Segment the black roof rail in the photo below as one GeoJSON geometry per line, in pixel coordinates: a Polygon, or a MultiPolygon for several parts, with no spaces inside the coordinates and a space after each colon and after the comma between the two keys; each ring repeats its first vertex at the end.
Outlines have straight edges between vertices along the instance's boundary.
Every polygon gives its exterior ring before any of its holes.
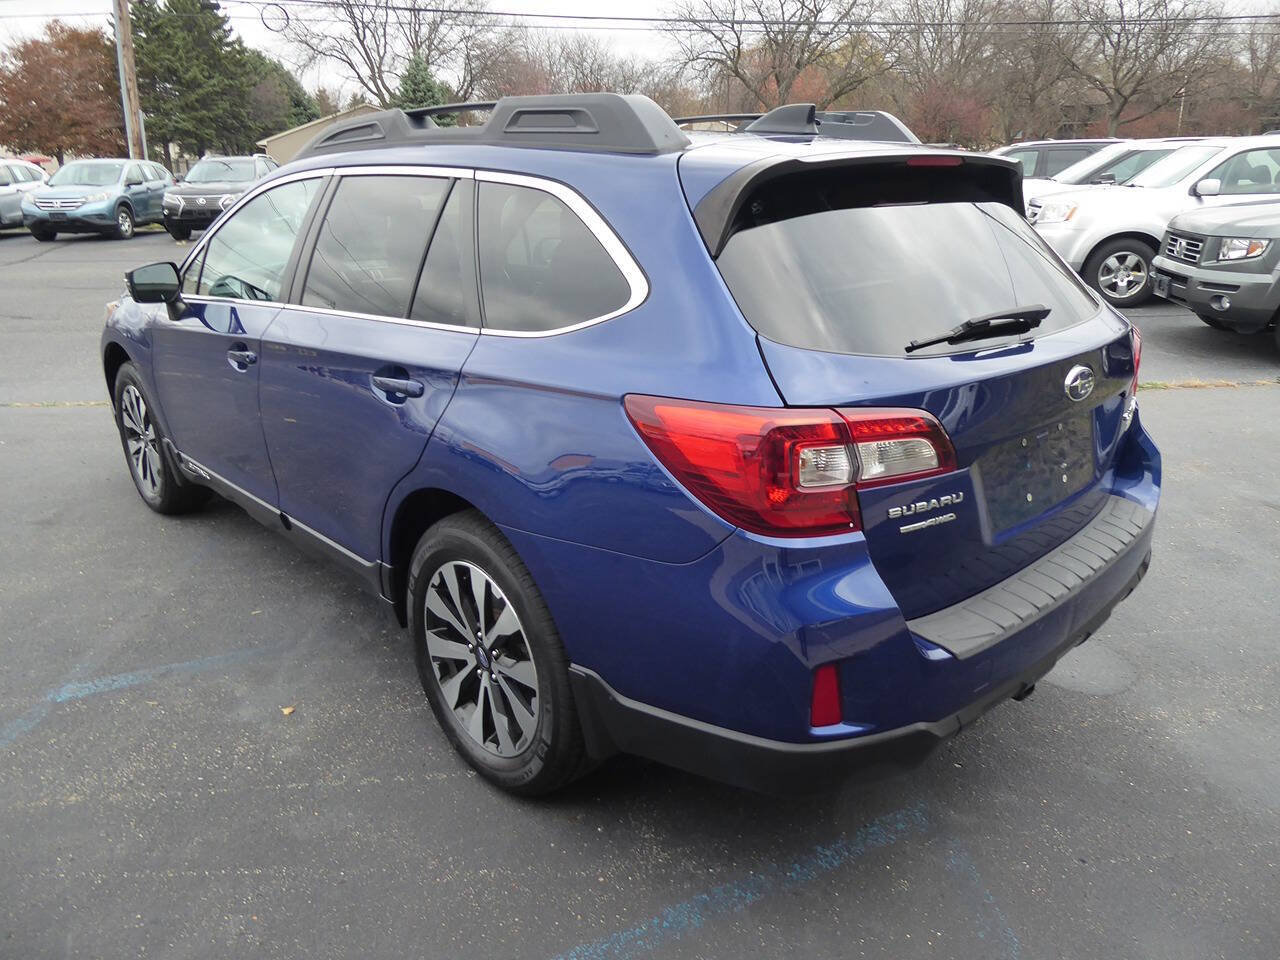
{"type": "Polygon", "coordinates": [[[597,93],[541,96],[505,97],[495,102],[441,105],[410,110],[390,109],[333,124],[319,134],[297,154],[295,160],[325,154],[386,147],[438,144],[486,144],[642,155],[652,155],[683,150],[691,142],[657,103],[644,96],[597,93]],[[466,127],[440,127],[431,117],[471,110],[492,111],[486,124],[466,127]]]}
{"type": "Polygon", "coordinates": [[[745,123],[759,118],[763,115],[759,113],[724,113],[692,116],[675,118],[673,122],[680,126],[684,126],[697,123],[724,122],[745,123]]]}

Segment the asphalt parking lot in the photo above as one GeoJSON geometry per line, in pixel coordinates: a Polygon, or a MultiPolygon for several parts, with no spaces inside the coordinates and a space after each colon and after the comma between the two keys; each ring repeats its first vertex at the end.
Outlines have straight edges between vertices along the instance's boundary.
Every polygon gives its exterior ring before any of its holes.
{"type": "Polygon", "coordinates": [[[1272,960],[1280,953],[1280,599],[1280,356],[1271,337],[1219,333],[1169,305],[1135,311],[1144,338],[1142,416],[1164,452],[1165,487],[1151,574],[1096,637],[1069,656],[1026,703],[1002,706],[906,777],[801,800],[757,796],[635,760],[617,759],[555,800],[518,801],[490,789],[454,756],[424,705],[406,635],[359,589],[223,502],[182,520],[153,516],[134,493],[113,426],[97,354],[104,302],[119,292],[126,267],[183,254],[165,234],[120,243],[84,238],[39,245],[23,234],[0,234],[0,644],[0,957],[711,958],[1122,958],[1272,960]]]}

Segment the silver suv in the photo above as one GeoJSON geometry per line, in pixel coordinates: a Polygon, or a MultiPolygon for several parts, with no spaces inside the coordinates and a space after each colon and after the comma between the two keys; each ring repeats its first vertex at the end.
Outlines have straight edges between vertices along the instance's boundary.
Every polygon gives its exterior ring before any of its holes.
{"type": "Polygon", "coordinates": [[[1211,139],[1184,146],[1155,163],[1125,186],[1091,186],[1043,198],[1032,196],[1028,198],[1028,217],[1042,237],[1107,300],[1116,307],[1131,307],[1145,302],[1152,296],[1151,265],[1170,219],[1181,213],[1248,200],[1280,196],[1280,136],[1211,139]]]}

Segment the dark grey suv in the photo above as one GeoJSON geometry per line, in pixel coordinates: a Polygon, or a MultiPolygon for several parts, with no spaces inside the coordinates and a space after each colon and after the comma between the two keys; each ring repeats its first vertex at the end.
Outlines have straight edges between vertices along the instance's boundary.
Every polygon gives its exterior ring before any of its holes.
{"type": "MultiPolygon", "coordinates": [[[[1153,260],[1153,292],[1195,312],[1203,322],[1217,329],[1251,334],[1275,325],[1280,303],[1280,199],[1199,210],[1180,215],[1171,221],[1161,241],[1160,254],[1153,260]]],[[[1276,340],[1280,346],[1280,329],[1276,340]]]]}
{"type": "Polygon", "coordinates": [[[166,229],[175,240],[188,240],[193,231],[205,229],[255,183],[277,168],[278,164],[264,153],[250,156],[207,156],[196,163],[180,182],[164,193],[163,220],[166,229]]]}

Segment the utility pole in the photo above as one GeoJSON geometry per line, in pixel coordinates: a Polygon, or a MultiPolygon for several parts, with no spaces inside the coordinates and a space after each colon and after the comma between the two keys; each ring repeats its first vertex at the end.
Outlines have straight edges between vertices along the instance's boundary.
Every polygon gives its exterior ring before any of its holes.
{"type": "Polygon", "coordinates": [[[128,0],[113,0],[117,56],[124,118],[130,158],[145,159],[147,154],[144,120],[141,109],[136,75],[128,0]]]}

